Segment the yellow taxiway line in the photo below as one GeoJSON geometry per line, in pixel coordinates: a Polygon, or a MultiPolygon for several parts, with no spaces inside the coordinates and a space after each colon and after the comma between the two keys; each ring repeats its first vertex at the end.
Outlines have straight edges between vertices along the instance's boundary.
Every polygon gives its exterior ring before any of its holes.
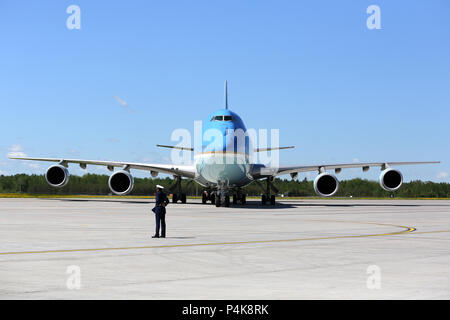
{"type": "MultiPolygon", "coordinates": [[[[231,245],[248,244],[271,243],[293,242],[302,241],[327,240],[334,239],[344,239],[357,238],[376,237],[398,235],[410,233],[416,230],[414,227],[384,224],[377,224],[379,225],[403,228],[404,230],[396,232],[375,234],[357,235],[351,235],[335,236],[323,237],[303,238],[285,239],[263,240],[224,242],[201,243],[162,245],[139,246],[121,247],[88,248],[74,249],[68,249],[33,251],[4,252],[0,252],[1,255],[37,254],[56,253],[86,252],[104,251],[125,250],[150,249],[163,248],[199,247],[204,246],[231,245]]],[[[369,224],[376,224],[378,223],[366,223],[369,224]]]]}

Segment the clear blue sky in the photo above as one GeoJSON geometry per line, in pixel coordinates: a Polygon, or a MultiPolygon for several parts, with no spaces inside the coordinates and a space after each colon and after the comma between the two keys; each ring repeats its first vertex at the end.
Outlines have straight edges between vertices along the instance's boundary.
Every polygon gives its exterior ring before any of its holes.
{"type": "MultiPolygon", "coordinates": [[[[3,1],[0,5],[0,107],[1,112],[0,141],[0,174],[43,173],[48,164],[34,164],[6,159],[9,153],[39,156],[156,162],[167,161],[171,151],[156,148],[155,143],[171,144],[170,135],[177,128],[193,129],[193,120],[205,120],[208,115],[223,104],[223,81],[229,80],[230,107],[243,118],[248,128],[280,128],[280,145],[296,145],[295,149],[281,152],[281,164],[308,164],[332,162],[441,160],[441,165],[401,167],[406,180],[418,179],[450,182],[450,137],[449,130],[450,108],[450,2],[446,0],[390,1],[244,1],[196,1],[19,1],[3,1]],[[381,10],[381,30],[369,30],[366,26],[367,6],[377,4],[381,10]],[[81,30],[68,30],[66,8],[73,3],[81,8],[81,30]]],[[[338,177],[345,179],[358,176],[375,180],[379,170],[372,169],[367,173],[352,169],[343,171],[338,177]]],[[[87,172],[107,173],[106,168],[91,168],[87,172]]],[[[71,173],[84,174],[80,168],[74,168],[71,173]]]]}

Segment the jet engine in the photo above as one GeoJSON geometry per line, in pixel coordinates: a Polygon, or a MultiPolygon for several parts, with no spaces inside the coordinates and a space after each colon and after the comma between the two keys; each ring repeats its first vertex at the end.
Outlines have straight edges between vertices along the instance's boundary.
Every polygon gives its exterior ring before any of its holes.
{"type": "Polygon", "coordinates": [[[318,175],[314,180],[314,189],[316,193],[317,194],[321,196],[328,197],[334,195],[338,190],[339,183],[337,178],[333,175],[327,172],[323,172],[318,175]]]}
{"type": "Polygon", "coordinates": [[[116,172],[111,175],[108,181],[109,187],[112,192],[118,195],[125,195],[131,192],[133,188],[134,184],[134,179],[128,171],[122,170],[116,172]]]}
{"type": "Polygon", "coordinates": [[[48,168],[45,175],[46,180],[48,184],[54,187],[63,187],[68,183],[69,179],[69,173],[67,168],[61,165],[53,165],[48,168]]]}
{"type": "Polygon", "coordinates": [[[394,191],[398,189],[402,185],[403,179],[401,172],[395,169],[389,168],[387,168],[380,173],[379,180],[380,185],[384,190],[389,191],[394,191]]]}

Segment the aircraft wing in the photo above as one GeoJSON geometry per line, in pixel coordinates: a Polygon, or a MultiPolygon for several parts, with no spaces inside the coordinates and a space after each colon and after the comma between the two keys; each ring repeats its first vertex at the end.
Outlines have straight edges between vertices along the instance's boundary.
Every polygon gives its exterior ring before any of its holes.
{"type": "Polygon", "coordinates": [[[252,176],[256,179],[265,177],[270,176],[277,176],[281,175],[290,174],[293,176],[300,172],[316,171],[320,172],[321,170],[325,171],[330,170],[335,170],[336,173],[339,173],[342,169],[349,168],[361,168],[365,171],[369,170],[370,167],[376,167],[385,168],[393,166],[404,165],[434,164],[440,163],[440,161],[420,161],[416,162],[381,162],[359,163],[326,164],[305,165],[293,166],[268,167],[262,166],[255,166],[252,172],[252,176]]]}
{"type": "Polygon", "coordinates": [[[106,166],[111,172],[116,167],[131,169],[143,170],[153,172],[158,172],[168,174],[177,175],[189,178],[195,178],[195,167],[193,166],[180,165],[168,164],[151,164],[143,163],[121,162],[112,161],[94,160],[71,159],[59,158],[43,158],[21,157],[10,157],[10,159],[28,160],[35,161],[57,162],[65,166],[70,163],[79,164],[81,168],[85,169],[87,165],[93,165],[106,166]]]}

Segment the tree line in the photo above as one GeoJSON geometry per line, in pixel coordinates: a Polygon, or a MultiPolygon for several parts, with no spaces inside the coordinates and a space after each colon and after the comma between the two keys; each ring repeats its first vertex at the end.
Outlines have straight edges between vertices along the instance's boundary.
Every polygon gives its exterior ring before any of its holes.
{"type": "MultiPolygon", "coordinates": [[[[87,174],[80,176],[71,176],[67,185],[62,188],[55,188],[48,185],[43,175],[16,174],[9,176],[0,176],[0,193],[17,193],[63,195],[111,195],[108,185],[109,175],[87,174]]],[[[450,198],[450,184],[418,181],[413,181],[403,184],[400,189],[394,192],[388,192],[382,189],[377,181],[373,181],[356,178],[349,180],[340,181],[339,190],[335,196],[340,197],[386,197],[431,198],[450,198]]],[[[306,179],[299,181],[288,179],[274,178],[274,185],[279,191],[280,195],[293,197],[298,196],[303,197],[316,196],[313,187],[313,182],[306,179]]],[[[133,191],[129,195],[153,195],[157,184],[163,185],[170,192],[169,187],[175,182],[171,177],[164,178],[135,178],[133,191]]],[[[201,195],[203,188],[192,180],[182,179],[182,190],[189,196],[201,195]]],[[[243,188],[245,193],[249,196],[260,196],[264,191],[266,181],[254,182],[243,188]]]]}

